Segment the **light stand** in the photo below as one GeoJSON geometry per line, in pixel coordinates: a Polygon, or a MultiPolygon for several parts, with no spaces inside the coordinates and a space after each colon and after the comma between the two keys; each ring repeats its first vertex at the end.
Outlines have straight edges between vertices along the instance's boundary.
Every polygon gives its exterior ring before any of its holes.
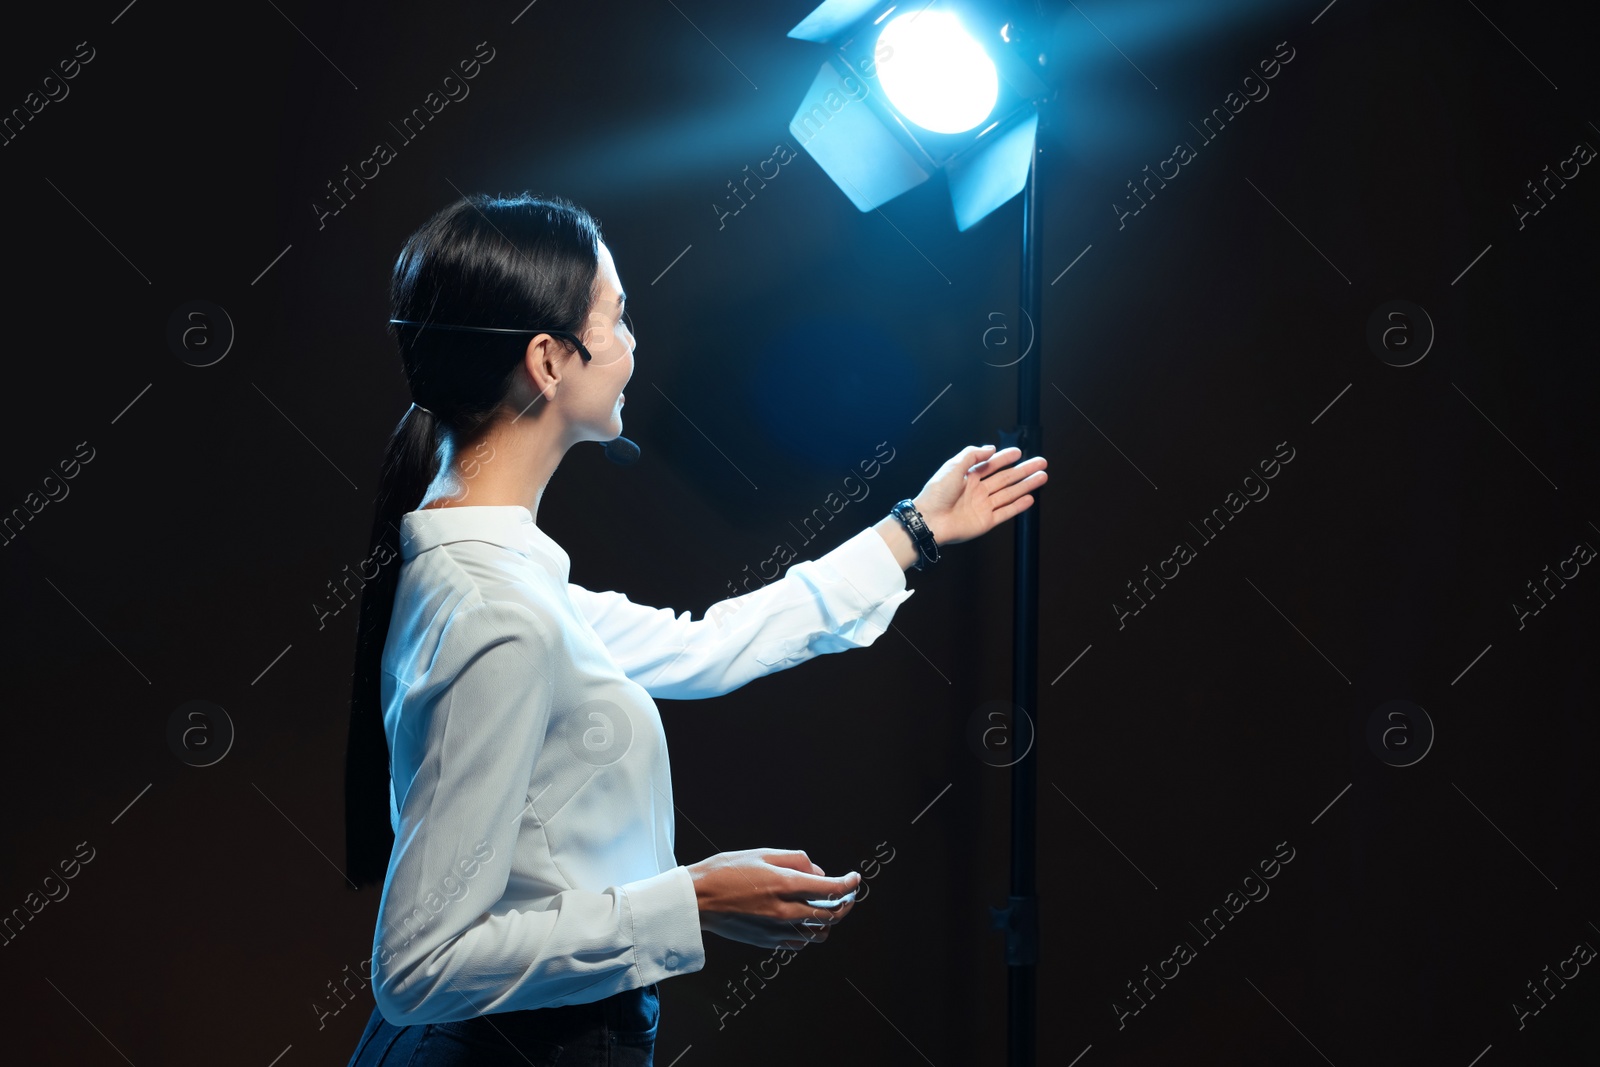
{"type": "MultiPolygon", "coordinates": [[[[998,433],[999,447],[1019,446],[1024,458],[1041,453],[1040,392],[1042,269],[1039,207],[1040,130],[1053,91],[1043,79],[1044,5],[1035,0],[1036,22],[1019,27],[1005,13],[1022,4],[988,0],[929,0],[910,14],[883,0],[824,0],[788,36],[829,45],[833,52],[814,78],[789,126],[801,144],[860,211],[873,210],[942,171],[946,174],[956,226],[963,232],[1021,192],[1023,196],[1019,309],[1032,330],[1028,349],[1018,363],[1017,426],[998,433]],[[968,89],[982,106],[964,109],[968,89]]],[[[1019,741],[1025,721],[1027,750],[1011,766],[1011,850],[1009,903],[990,909],[994,928],[1004,931],[1008,986],[1008,1063],[1013,1067],[1033,1067],[1036,1058],[1038,931],[1036,888],[1036,724],[1040,505],[1035,503],[1014,519],[1013,734],[1019,741]]]]}
{"type": "MultiPolygon", "coordinates": [[[[1038,589],[1041,500],[1036,496],[1034,503],[1014,520],[1013,705],[1012,731],[1017,744],[1024,743],[1016,713],[1027,720],[1026,753],[1011,766],[1011,829],[1010,894],[1007,906],[990,909],[993,925],[1006,933],[1005,957],[1008,970],[1008,1067],[1032,1067],[1036,1060],[1038,944],[1036,882],[1037,749],[1038,589]]],[[[1040,394],[1042,267],[1038,197],[1041,144],[1036,140],[1023,193],[1019,304],[1025,319],[1032,324],[1032,351],[1017,364],[1017,424],[1013,431],[1000,431],[999,447],[1018,446],[1024,457],[1041,453],[1040,394]]]]}

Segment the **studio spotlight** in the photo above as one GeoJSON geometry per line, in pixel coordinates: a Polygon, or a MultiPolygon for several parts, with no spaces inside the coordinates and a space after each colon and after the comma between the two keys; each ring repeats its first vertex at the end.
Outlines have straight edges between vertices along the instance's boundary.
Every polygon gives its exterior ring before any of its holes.
{"type": "Polygon", "coordinates": [[[1045,58],[1037,45],[1027,43],[1003,3],[943,0],[907,7],[878,0],[826,0],[788,33],[790,37],[827,44],[834,50],[820,70],[789,125],[794,137],[861,211],[870,211],[927,180],[936,171],[945,171],[958,230],[965,231],[1022,190],[1035,150],[1039,105],[1048,90],[1039,72],[1045,58]]]}

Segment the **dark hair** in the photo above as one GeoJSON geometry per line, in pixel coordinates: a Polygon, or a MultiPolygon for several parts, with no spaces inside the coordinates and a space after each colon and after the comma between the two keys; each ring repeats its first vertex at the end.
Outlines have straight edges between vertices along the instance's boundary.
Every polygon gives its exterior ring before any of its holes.
{"type": "MultiPolygon", "coordinates": [[[[370,535],[371,550],[389,563],[362,589],[352,685],[345,779],[346,859],[349,879],[358,887],[383,883],[393,844],[389,798],[390,757],[380,698],[382,656],[397,591],[400,562],[399,527],[402,516],[417,508],[438,473],[446,432],[457,447],[489,427],[502,405],[532,337],[391,326],[415,405],[403,416],[388,440],[370,535]]],[[[561,329],[580,333],[595,296],[600,228],[586,211],[563,198],[523,195],[507,198],[472,193],[441,210],[408,238],[395,264],[390,285],[391,319],[454,325],[561,329]]]]}

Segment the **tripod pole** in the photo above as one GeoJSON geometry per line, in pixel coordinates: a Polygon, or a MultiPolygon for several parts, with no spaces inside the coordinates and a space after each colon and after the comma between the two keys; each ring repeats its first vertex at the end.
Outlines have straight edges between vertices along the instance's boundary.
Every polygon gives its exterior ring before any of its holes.
{"type": "MultiPolygon", "coordinates": [[[[992,908],[994,925],[1006,932],[1006,961],[1008,969],[1008,1067],[1033,1067],[1036,1057],[1037,904],[1036,899],[1036,770],[1038,749],[1037,672],[1039,521],[1041,506],[1037,500],[1014,521],[1014,572],[1013,741],[1027,753],[1011,765],[1011,850],[1009,903],[1005,908],[992,908]]],[[[999,447],[1018,445],[1024,459],[1041,453],[1040,392],[1042,268],[1038,206],[1040,143],[1036,141],[1023,196],[1021,258],[1020,307],[1029,330],[1031,348],[1018,363],[1018,421],[1014,432],[1001,432],[999,447]]]]}

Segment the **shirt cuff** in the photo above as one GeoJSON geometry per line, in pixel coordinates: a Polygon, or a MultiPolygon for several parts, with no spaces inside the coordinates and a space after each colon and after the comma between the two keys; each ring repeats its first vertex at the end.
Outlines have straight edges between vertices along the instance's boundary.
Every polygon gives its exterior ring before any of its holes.
{"type": "Polygon", "coordinates": [[[700,971],[706,962],[693,877],[686,866],[679,865],[657,875],[622,885],[629,914],[641,987],[673,976],[700,971]]]}
{"type": "Polygon", "coordinates": [[[868,526],[820,558],[841,574],[866,602],[875,605],[907,588],[906,575],[892,551],[874,526],[868,526]]]}
{"type": "Polygon", "coordinates": [[[836,628],[832,636],[813,638],[812,645],[817,652],[835,651],[839,648],[864,647],[871,644],[886,630],[898,606],[914,594],[906,585],[906,574],[877,530],[869,526],[818,559],[819,563],[843,582],[832,587],[845,603],[853,605],[853,610],[838,611],[835,618],[836,628]]]}

